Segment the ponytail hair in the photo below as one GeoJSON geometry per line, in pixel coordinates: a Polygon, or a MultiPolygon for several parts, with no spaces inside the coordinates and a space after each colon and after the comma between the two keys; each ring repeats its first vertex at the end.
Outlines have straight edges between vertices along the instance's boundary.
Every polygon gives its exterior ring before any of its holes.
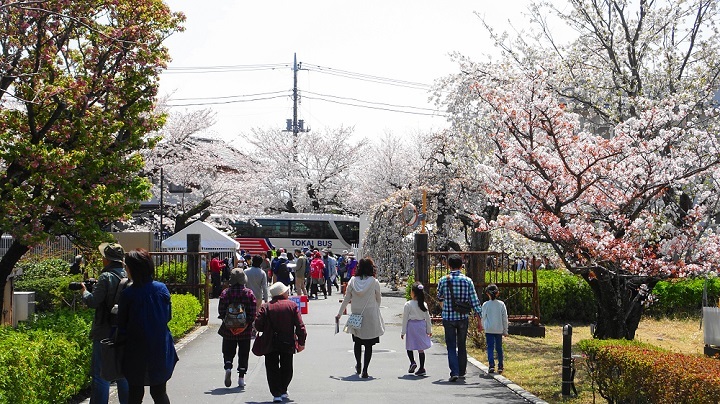
{"type": "Polygon", "coordinates": [[[486,288],[486,292],[489,296],[491,300],[495,300],[497,297],[499,293],[499,289],[495,284],[491,284],[486,288]]]}
{"type": "Polygon", "coordinates": [[[412,287],[412,291],[418,303],[420,310],[424,312],[427,311],[427,306],[426,308],[425,301],[424,286],[420,283],[416,282],[412,287]]]}

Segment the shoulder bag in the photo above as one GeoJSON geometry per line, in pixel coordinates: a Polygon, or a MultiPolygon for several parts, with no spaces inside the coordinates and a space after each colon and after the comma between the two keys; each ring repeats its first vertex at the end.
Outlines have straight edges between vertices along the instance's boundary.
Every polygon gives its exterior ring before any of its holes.
{"type": "Polygon", "coordinates": [[[447,274],[447,282],[450,293],[452,308],[452,310],[461,314],[468,314],[472,311],[472,306],[470,302],[460,301],[456,301],[454,294],[452,282],[452,276],[447,274]]]}
{"type": "Polygon", "coordinates": [[[360,329],[362,325],[364,311],[369,303],[369,298],[360,314],[350,314],[346,323],[344,331],[346,332],[350,329],[360,329]]]}

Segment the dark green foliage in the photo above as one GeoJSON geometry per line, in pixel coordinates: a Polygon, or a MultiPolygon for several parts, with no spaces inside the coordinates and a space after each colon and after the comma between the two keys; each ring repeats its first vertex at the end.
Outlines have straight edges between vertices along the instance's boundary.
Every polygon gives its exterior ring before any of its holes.
{"type": "MultiPolygon", "coordinates": [[[[688,279],[684,278],[658,282],[651,293],[655,296],[655,301],[648,308],[645,312],[649,315],[660,317],[676,317],[698,316],[701,314],[703,290],[705,283],[705,278],[688,279]]],[[[708,302],[710,306],[716,306],[720,295],[720,278],[714,278],[707,281],[708,293],[708,302]]]]}
{"type": "Polygon", "coordinates": [[[167,324],[175,341],[181,337],[195,326],[197,320],[197,316],[201,313],[202,309],[201,305],[197,298],[189,294],[171,294],[172,310],[172,320],[167,324]]]}
{"type": "Polygon", "coordinates": [[[69,290],[68,286],[70,282],[81,281],[82,275],[68,275],[70,264],[60,259],[49,259],[39,262],[24,262],[17,265],[23,269],[23,274],[15,279],[14,289],[17,291],[35,291],[36,312],[52,311],[58,309],[67,308],[71,306],[74,298],[79,300],[79,293],[69,290]]]}
{"type": "Polygon", "coordinates": [[[580,277],[561,270],[539,270],[538,275],[538,282],[540,305],[540,316],[542,321],[547,323],[556,322],[573,322],[588,323],[593,321],[595,317],[595,299],[590,288],[584,280],[580,277]]]}
{"type": "MultiPolygon", "coordinates": [[[[0,328],[0,403],[58,403],[67,402],[90,385],[90,367],[92,348],[92,343],[88,336],[94,314],[92,309],[71,310],[67,309],[60,309],[50,312],[39,313],[30,321],[21,323],[16,330],[6,326],[0,328]]],[[[171,295],[173,319],[168,324],[174,339],[178,339],[194,326],[201,307],[197,299],[190,295],[171,295]]]]}
{"type": "Polygon", "coordinates": [[[64,402],[89,385],[91,343],[88,337],[93,310],[83,310],[76,312],[63,310],[55,313],[40,316],[34,321],[22,325],[16,330],[9,328],[0,328],[0,369],[0,403],[47,403],[64,402]]]}

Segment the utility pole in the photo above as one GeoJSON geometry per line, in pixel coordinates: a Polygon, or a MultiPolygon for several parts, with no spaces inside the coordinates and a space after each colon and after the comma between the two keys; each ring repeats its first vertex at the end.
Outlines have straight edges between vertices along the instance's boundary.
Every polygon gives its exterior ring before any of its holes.
{"type": "Polygon", "coordinates": [[[293,119],[286,119],[286,132],[293,132],[293,161],[297,161],[297,155],[295,151],[297,147],[298,133],[303,132],[308,132],[309,130],[304,128],[304,120],[298,120],[298,99],[297,76],[298,72],[301,68],[301,63],[297,63],[297,57],[295,52],[294,56],[293,69],[293,119]]]}

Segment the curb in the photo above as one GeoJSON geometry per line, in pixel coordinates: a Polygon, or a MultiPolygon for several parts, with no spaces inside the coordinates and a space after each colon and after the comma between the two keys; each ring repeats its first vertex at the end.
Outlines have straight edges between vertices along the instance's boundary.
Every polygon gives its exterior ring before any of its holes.
{"type": "MultiPolygon", "coordinates": [[[[494,374],[492,377],[496,380],[521,397],[527,401],[534,404],[549,404],[545,401],[540,399],[531,393],[525,390],[521,387],[502,375],[494,374]]],[[[488,375],[490,375],[488,372],[489,368],[488,367],[471,356],[468,356],[468,362],[479,368],[488,375]]]]}

